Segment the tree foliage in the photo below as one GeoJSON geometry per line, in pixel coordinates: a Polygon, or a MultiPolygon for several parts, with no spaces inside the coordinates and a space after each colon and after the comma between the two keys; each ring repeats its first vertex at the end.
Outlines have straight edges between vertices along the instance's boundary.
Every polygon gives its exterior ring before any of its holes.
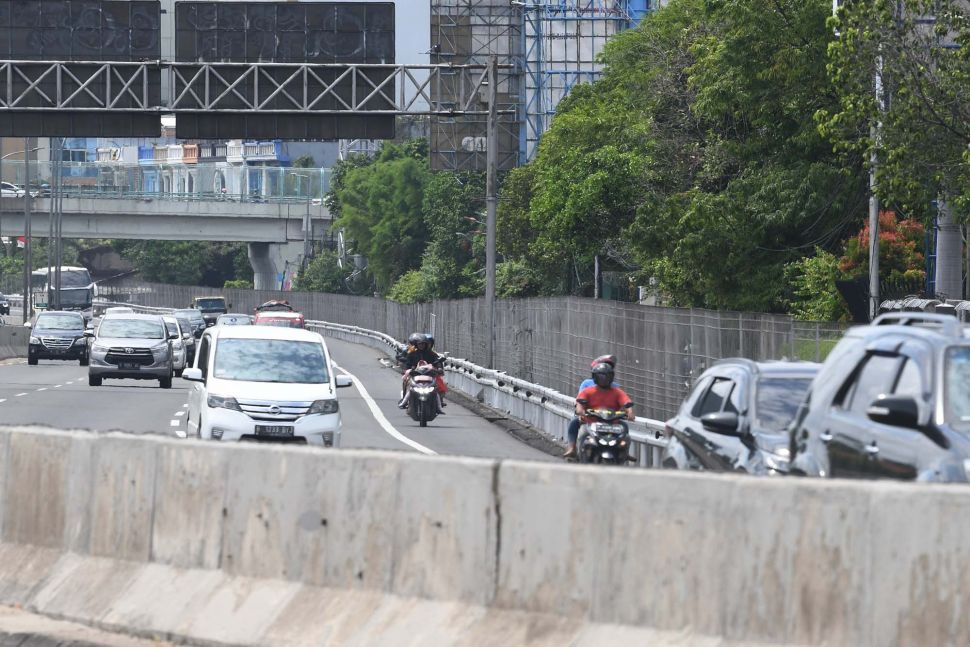
{"type": "Polygon", "coordinates": [[[839,268],[839,256],[820,248],[816,248],[815,256],[806,256],[785,266],[785,277],[791,288],[790,312],[795,318],[810,321],[840,321],[847,317],[847,307],[836,287],[836,280],[842,277],[839,268]]]}
{"type": "Polygon", "coordinates": [[[234,280],[252,281],[253,275],[248,258],[247,245],[240,243],[223,243],[187,241],[117,240],[112,242],[112,247],[124,258],[132,263],[140,272],[141,278],[147,281],[185,285],[196,285],[216,287],[223,287],[227,281],[234,280]]]}
{"type": "Polygon", "coordinates": [[[329,250],[323,250],[314,257],[300,272],[297,276],[295,290],[334,293],[347,293],[344,279],[350,272],[339,266],[337,254],[329,250]]]}
{"type": "Polygon", "coordinates": [[[879,194],[885,202],[907,214],[926,217],[934,199],[943,196],[954,199],[965,216],[970,206],[970,69],[970,6],[961,0],[847,0],[830,23],[840,36],[830,46],[828,71],[839,102],[819,109],[816,118],[822,130],[844,153],[867,156],[875,150],[879,161],[877,176],[879,194]],[[876,93],[876,76],[882,92],[876,93]],[[932,16],[934,20],[928,24],[925,19],[932,16]]]}

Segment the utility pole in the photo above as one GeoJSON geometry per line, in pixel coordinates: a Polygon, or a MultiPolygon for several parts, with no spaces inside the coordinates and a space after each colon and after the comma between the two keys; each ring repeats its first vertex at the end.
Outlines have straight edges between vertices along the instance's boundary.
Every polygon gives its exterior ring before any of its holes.
{"type": "Polygon", "coordinates": [[[488,329],[486,355],[486,367],[494,368],[494,351],[496,312],[496,226],[497,200],[498,135],[497,102],[498,89],[497,68],[497,56],[493,54],[489,57],[488,68],[488,108],[486,150],[487,154],[486,195],[486,285],[487,325],[488,329]]]}
{"type": "Polygon", "coordinates": [[[27,322],[32,309],[31,280],[32,248],[31,241],[31,195],[29,190],[31,179],[29,157],[30,153],[29,138],[24,138],[25,180],[24,213],[24,233],[25,237],[23,307],[23,323],[27,322]]]}

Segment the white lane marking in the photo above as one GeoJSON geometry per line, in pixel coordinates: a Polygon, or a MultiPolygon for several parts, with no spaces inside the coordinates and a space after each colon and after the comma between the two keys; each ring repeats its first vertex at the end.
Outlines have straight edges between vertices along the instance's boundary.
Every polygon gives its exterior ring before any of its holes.
{"type": "Polygon", "coordinates": [[[394,438],[418,451],[427,455],[438,455],[436,452],[405,436],[394,427],[384,415],[375,401],[358,378],[340,366],[333,364],[336,368],[346,375],[351,377],[355,386],[369,408],[372,415],[385,431],[394,438]]]}
{"type": "Polygon", "coordinates": [[[15,397],[20,397],[28,395],[28,393],[19,393],[18,395],[17,393],[15,397]]]}
{"type": "Polygon", "coordinates": [[[173,427],[178,427],[180,424],[180,420],[176,419],[174,419],[170,421],[170,426],[173,427]]]}
{"type": "Polygon", "coordinates": [[[185,409],[187,409],[189,405],[188,404],[184,404],[181,406],[185,409]]]}
{"type": "Polygon", "coordinates": [[[64,385],[60,384],[58,384],[53,387],[55,388],[60,388],[64,385]]]}
{"type": "Polygon", "coordinates": [[[184,411],[179,411],[174,414],[176,417],[180,417],[186,415],[186,411],[182,410],[184,411]]]}
{"type": "Polygon", "coordinates": [[[187,438],[187,434],[185,431],[181,430],[177,430],[175,433],[178,438],[183,439],[187,438]]]}
{"type": "Polygon", "coordinates": [[[6,399],[0,399],[0,403],[6,402],[6,399]]]}
{"type": "Polygon", "coordinates": [[[39,392],[48,390],[47,387],[41,387],[43,388],[38,388],[37,391],[39,392]]]}

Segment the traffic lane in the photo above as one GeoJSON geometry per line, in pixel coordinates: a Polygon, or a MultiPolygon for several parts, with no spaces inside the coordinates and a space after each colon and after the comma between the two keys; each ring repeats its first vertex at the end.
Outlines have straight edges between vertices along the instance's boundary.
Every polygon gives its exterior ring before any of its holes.
{"type": "MultiPolygon", "coordinates": [[[[336,363],[361,381],[381,413],[399,433],[436,453],[491,458],[509,458],[527,460],[550,461],[554,458],[517,440],[502,429],[454,402],[448,402],[444,416],[440,416],[423,429],[396,405],[400,398],[401,374],[380,362],[387,357],[375,349],[327,337],[327,344],[336,363]]],[[[364,399],[356,389],[342,389],[338,392],[344,417],[343,446],[366,448],[378,447],[411,450],[415,448],[397,440],[374,424],[374,417],[366,406],[364,399]],[[374,433],[385,436],[378,445],[374,433]]]]}
{"type": "Polygon", "coordinates": [[[172,389],[160,389],[157,381],[123,380],[105,380],[102,387],[88,386],[88,369],[75,363],[60,363],[41,360],[37,366],[29,366],[24,363],[0,365],[0,421],[7,425],[34,424],[64,429],[79,429],[97,431],[122,431],[139,434],[152,433],[172,436],[184,431],[188,383],[175,379],[172,389]]]}

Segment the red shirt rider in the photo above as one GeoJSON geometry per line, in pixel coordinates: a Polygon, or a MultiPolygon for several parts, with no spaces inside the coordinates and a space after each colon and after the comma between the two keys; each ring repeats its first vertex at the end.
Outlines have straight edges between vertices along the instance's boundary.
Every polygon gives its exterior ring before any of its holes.
{"type": "MultiPolygon", "coordinates": [[[[608,409],[616,411],[626,410],[633,406],[633,402],[623,390],[617,387],[603,388],[594,385],[584,389],[577,395],[576,399],[586,410],[593,409],[608,409]]],[[[591,422],[596,420],[589,416],[584,416],[584,422],[591,422]]]]}

